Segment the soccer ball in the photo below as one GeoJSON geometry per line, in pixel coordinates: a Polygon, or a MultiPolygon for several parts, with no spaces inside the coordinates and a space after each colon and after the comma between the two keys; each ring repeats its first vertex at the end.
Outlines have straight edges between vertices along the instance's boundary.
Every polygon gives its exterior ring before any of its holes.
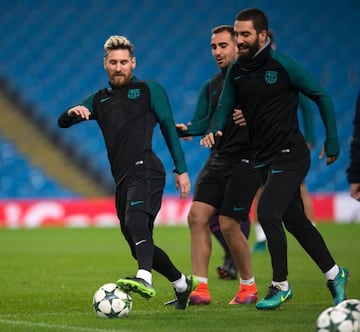
{"type": "Polygon", "coordinates": [[[95,293],[93,299],[93,305],[95,312],[98,317],[105,318],[117,318],[124,317],[128,316],[132,308],[132,299],[130,295],[121,290],[116,284],[112,283],[107,283],[100,287],[95,293]]]}
{"type": "Polygon", "coordinates": [[[356,299],[350,299],[340,302],[336,307],[343,308],[350,310],[354,319],[358,321],[358,322],[360,326],[360,300],[356,299]]]}
{"type": "Polygon", "coordinates": [[[356,320],[352,315],[351,311],[345,308],[337,307],[331,307],[324,310],[318,317],[316,327],[317,325],[316,331],[321,332],[359,332],[359,324],[356,320]]]}

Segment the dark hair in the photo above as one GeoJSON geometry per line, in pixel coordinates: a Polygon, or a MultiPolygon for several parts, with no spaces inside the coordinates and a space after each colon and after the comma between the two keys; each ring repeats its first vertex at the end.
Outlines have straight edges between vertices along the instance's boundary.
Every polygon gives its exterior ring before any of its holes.
{"type": "Polygon", "coordinates": [[[220,33],[224,31],[225,31],[229,32],[233,37],[234,35],[234,30],[232,25],[222,25],[215,27],[212,29],[211,28],[211,33],[214,34],[220,33]]]}
{"type": "Polygon", "coordinates": [[[241,10],[236,16],[236,20],[239,21],[252,21],[253,23],[254,28],[258,34],[261,30],[264,30],[268,31],[268,26],[269,26],[267,17],[266,16],[260,9],[254,8],[246,8],[248,9],[241,10]]]}
{"type": "Polygon", "coordinates": [[[268,30],[268,36],[271,40],[272,43],[275,43],[275,36],[273,31],[272,30],[268,30]]]}

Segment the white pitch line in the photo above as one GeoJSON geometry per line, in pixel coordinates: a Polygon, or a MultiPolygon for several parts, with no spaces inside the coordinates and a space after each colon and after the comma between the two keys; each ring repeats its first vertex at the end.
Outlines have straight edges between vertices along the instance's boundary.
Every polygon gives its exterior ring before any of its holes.
{"type": "Polygon", "coordinates": [[[38,322],[34,322],[19,320],[15,320],[17,321],[6,319],[1,319],[0,317],[0,324],[11,325],[23,326],[30,327],[39,327],[53,329],[58,329],[72,331],[96,332],[124,332],[127,330],[121,330],[115,329],[117,330],[103,329],[93,328],[89,327],[71,326],[66,325],[50,324],[38,322]]]}

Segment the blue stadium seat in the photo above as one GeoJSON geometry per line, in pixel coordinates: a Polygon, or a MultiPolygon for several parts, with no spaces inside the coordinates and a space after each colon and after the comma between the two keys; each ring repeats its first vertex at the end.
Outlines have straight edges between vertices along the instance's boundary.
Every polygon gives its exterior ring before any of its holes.
{"type": "MultiPolygon", "coordinates": [[[[355,101],[360,85],[360,60],[357,55],[360,48],[356,34],[348,31],[356,31],[360,2],[356,0],[330,4],[324,0],[301,3],[279,0],[276,6],[265,0],[239,2],[234,0],[228,0],[220,6],[214,1],[198,1],[189,7],[187,2],[181,1],[167,3],[159,0],[144,0],[134,9],[134,1],[127,0],[116,2],[110,0],[44,1],[29,0],[25,1],[2,0],[0,4],[0,42],[2,46],[0,54],[0,77],[11,92],[16,91],[22,103],[30,108],[34,119],[43,123],[45,129],[57,136],[60,143],[69,149],[75,137],[85,139],[84,145],[75,152],[76,158],[85,159],[96,174],[100,174],[105,182],[112,183],[104,146],[96,124],[77,125],[75,129],[59,129],[56,122],[58,115],[68,107],[77,103],[90,93],[105,85],[108,80],[102,66],[102,43],[111,34],[124,34],[134,41],[138,67],[135,74],[141,78],[156,80],[167,89],[177,122],[189,121],[193,113],[198,93],[204,81],[217,71],[210,53],[209,42],[211,28],[220,24],[232,24],[237,11],[245,7],[259,6],[267,13],[276,36],[277,49],[298,59],[322,83],[333,99],[337,113],[342,151],[347,151],[350,138],[355,101]],[[316,16],[316,28],[309,24],[309,14],[322,13],[316,16]],[[341,21],[338,17],[346,17],[346,25],[341,21]]],[[[322,161],[319,165],[315,155],[307,180],[311,191],[336,191],[346,189],[346,181],[342,175],[348,162],[348,154],[344,153],[338,162],[328,169],[322,161]],[[333,181],[332,173],[337,174],[333,181]]],[[[9,195],[29,195],[32,189],[37,194],[35,186],[42,187],[42,192],[52,192],[56,196],[61,190],[49,179],[44,179],[39,175],[33,177],[32,188],[0,177],[0,193],[6,188],[23,187],[15,194],[13,190],[9,195]]],[[[189,167],[189,173],[194,184],[199,169],[207,155],[198,144],[183,144],[189,167]]],[[[164,160],[166,169],[170,171],[174,167],[161,137],[155,137],[154,148],[164,160]]],[[[320,116],[316,114],[315,125],[317,136],[317,146],[312,155],[319,153],[323,139],[323,127],[320,116]]],[[[168,176],[165,194],[175,194],[172,177],[168,176]]],[[[31,173],[31,164],[25,172],[31,173]]]]}
{"type": "Polygon", "coordinates": [[[41,169],[32,165],[24,156],[19,153],[13,143],[6,140],[0,135],[0,199],[7,198],[15,198],[20,197],[25,198],[48,197],[76,197],[77,195],[69,190],[63,188],[53,180],[48,177],[41,169]]]}

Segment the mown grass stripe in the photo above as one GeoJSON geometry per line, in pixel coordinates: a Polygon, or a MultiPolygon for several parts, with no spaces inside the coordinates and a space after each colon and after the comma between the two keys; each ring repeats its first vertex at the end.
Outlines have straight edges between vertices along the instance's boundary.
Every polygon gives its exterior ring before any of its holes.
{"type": "Polygon", "coordinates": [[[51,324],[40,322],[33,322],[21,320],[15,320],[17,321],[6,319],[4,319],[0,318],[0,324],[5,325],[14,325],[28,327],[36,327],[49,329],[53,329],[67,331],[71,331],[98,332],[125,332],[129,330],[123,330],[115,329],[117,330],[109,329],[103,329],[87,327],[74,326],[70,326],[62,324],[51,324]]]}

